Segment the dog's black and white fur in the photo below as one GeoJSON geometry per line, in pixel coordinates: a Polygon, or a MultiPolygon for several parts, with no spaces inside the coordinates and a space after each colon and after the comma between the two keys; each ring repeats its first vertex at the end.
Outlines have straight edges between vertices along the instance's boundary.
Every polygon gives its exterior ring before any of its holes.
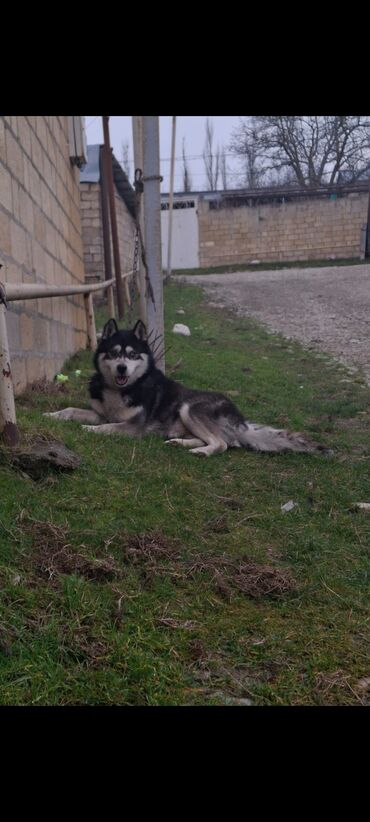
{"type": "Polygon", "coordinates": [[[234,404],[221,393],[188,389],[180,383],[165,376],[155,365],[154,357],[147,340],[145,327],[140,319],[132,330],[119,330],[115,321],[111,319],[105,326],[94,357],[95,372],[89,384],[91,410],[69,408],[46,415],[60,419],[78,421],[88,431],[107,434],[118,433],[138,438],[152,431],[165,437],[168,443],[182,445],[190,449],[192,454],[209,456],[224,451],[230,447],[245,447],[256,451],[279,452],[286,450],[302,452],[324,451],[323,447],[309,441],[301,435],[248,422],[234,404]]]}

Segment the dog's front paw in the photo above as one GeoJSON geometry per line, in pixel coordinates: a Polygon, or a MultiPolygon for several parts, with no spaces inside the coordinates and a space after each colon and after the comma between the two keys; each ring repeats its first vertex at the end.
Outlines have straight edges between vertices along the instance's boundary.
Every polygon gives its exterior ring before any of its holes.
{"type": "Polygon", "coordinates": [[[69,418],[68,414],[65,414],[65,410],[60,410],[62,411],[49,412],[45,412],[44,411],[43,416],[48,417],[50,417],[58,419],[68,420],[69,418]]]}
{"type": "Polygon", "coordinates": [[[66,408],[61,410],[53,412],[47,412],[43,413],[43,416],[51,417],[57,419],[68,421],[72,419],[73,419],[73,417],[74,409],[70,408],[66,408]]]}
{"type": "Polygon", "coordinates": [[[85,430],[91,432],[98,433],[102,433],[100,430],[101,426],[95,425],[84,425],[80,426],[85,430]]]}

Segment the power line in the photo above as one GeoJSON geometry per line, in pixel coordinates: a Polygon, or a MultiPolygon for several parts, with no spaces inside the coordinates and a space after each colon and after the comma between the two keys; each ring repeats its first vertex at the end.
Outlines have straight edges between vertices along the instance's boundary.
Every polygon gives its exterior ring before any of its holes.
{"type": "MultiPolygon", "coordinates": [[[[207,159],[212,157],[216,157],[216,155],[210,155],[212,154],[205,155],[190,155],[183,157],[184,156],[179,157],[175,157],[175,161],[181,162],[185,159],[191,161],[202,160],[206,157],[207,159]]],[[[159,162],[170,162],[172,158],[161,158],[159,162]]],[[[230,153],[221,156],[232,157],[236,159],[235,155],[230,153]]],[[[122,162],[122,160],[119,161],[122,162]]]]}

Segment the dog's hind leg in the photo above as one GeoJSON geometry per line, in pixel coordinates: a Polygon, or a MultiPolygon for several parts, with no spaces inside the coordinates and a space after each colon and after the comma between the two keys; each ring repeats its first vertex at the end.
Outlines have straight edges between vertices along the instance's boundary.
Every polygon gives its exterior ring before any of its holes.
{"type": "Polygon", "coordinates": [[[179,412],[181,420],[189,432],[202,441],[202,446],[193,448],[189,452],[197,455],[210,456],[214,454],[224,452],[228,447],[227,443],[222,436],[218,424],[209,418],[209,405],[199,402],[189,406],[189,403],[184,403],[179,412]]]}

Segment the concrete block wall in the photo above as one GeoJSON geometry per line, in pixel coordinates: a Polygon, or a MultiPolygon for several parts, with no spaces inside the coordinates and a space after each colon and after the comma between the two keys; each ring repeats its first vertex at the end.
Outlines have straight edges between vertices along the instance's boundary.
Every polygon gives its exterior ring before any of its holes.
{"type": "MultiPolygon", "coordinates": [[[[1,279],[14,283],[39,283],[63,285],[84,283],[84,272],[80,210],[79,169],[71,164],[69,156],[67,117],[13,116],[0,116],[0,256],[4,265],[0,275],[1,279]]],[[[29,384],[44,378],[52,379],[68,356],[86,346],[86,326],[83,296],[73,296],[11,302],[7,314],[7,322],[15,393],[20,394],[29,384]]]]}
{"type": "Polygon", "coordinates": [[[286,203],[214,209],[210,209],[208,202],[200,200],[198,207],[200,267],[216,265],[250,262],[255,259],[262,261],[283,261],[338,258],[360,258],[362,229],[367,220],[368,192],[361,192],[334,199],[320,197],[286,203]]]}
{"type": "MultiPolygon", "coordinates": [[[[81,183],[81,207],[83,250],[86,275],[89,282],[105,279],[103,234],[101,200],[100,183],[81,183]]],[[[122,273],[132,270],[133,264],[135,229],[133,220],[123,200],[115,188],[115,201],[120,259],[122,273]]],[[[111,241],[111,257],[114,277],[114,262],[112,240],[111,241]]]]}

